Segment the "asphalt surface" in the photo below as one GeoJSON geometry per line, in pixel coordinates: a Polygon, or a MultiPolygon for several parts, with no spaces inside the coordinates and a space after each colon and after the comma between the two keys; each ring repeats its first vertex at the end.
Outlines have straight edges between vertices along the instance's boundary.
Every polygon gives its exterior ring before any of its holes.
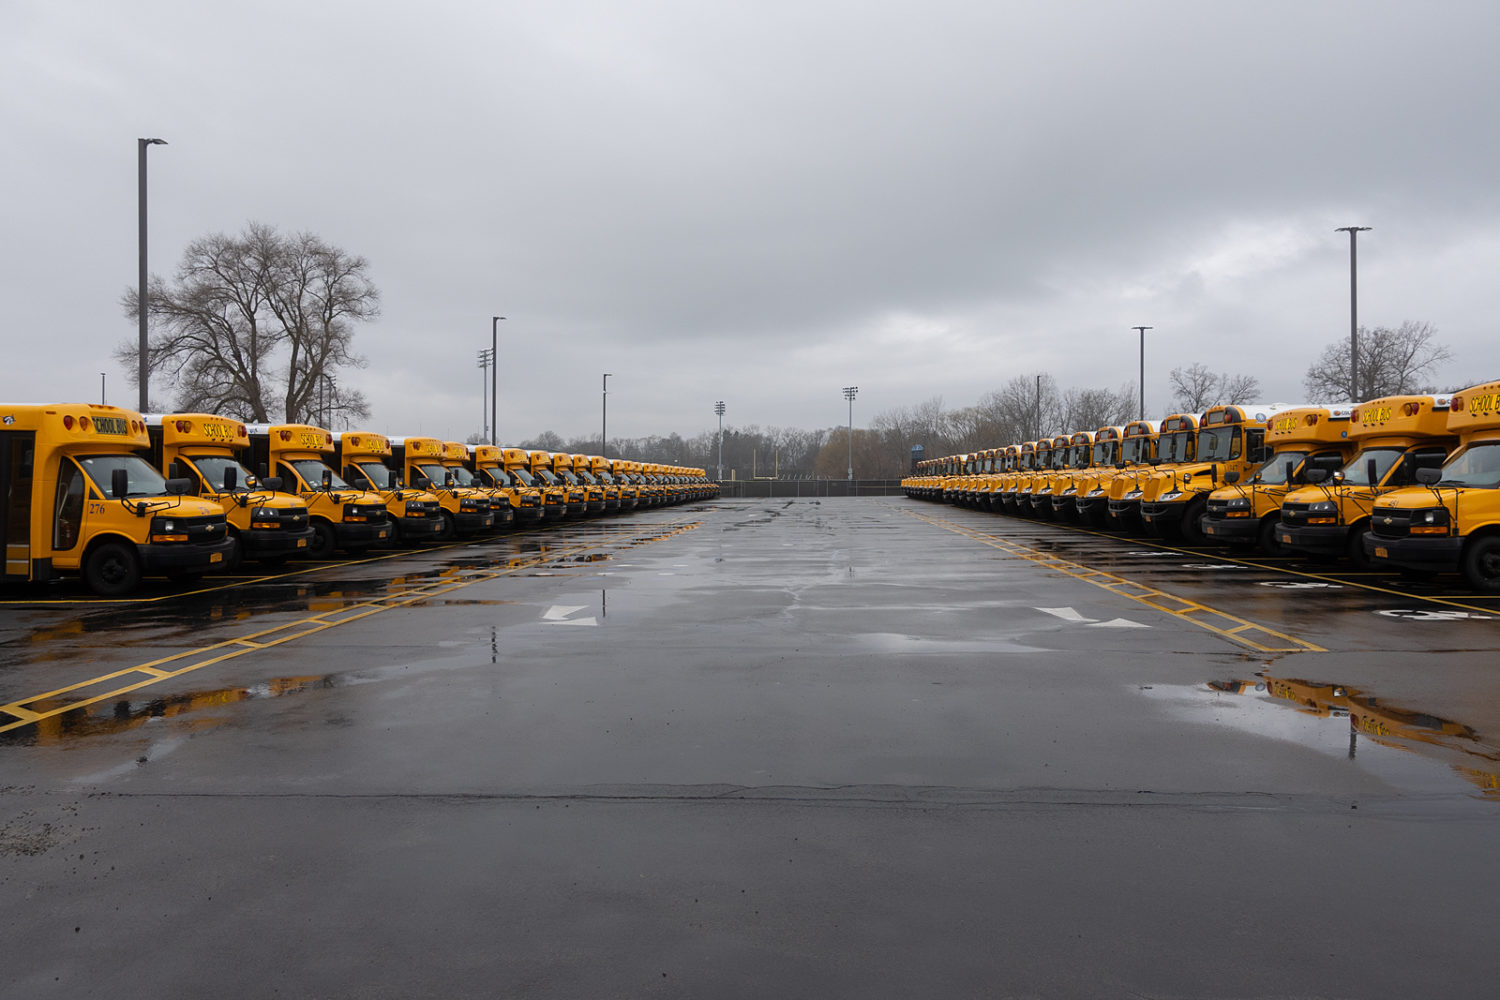
{"type": "Polygon", "coordinates": [[[509,535],[484,542],[219,580],[190,595],[152,584],[133,601],[96,602],[74,586],[0,591],[0,944],[7,997],[1488,997],[1500,895],[1500,738],[1499,601],[1467,594],[1456,577],[1415,584],[1323,564],[1197,551],[901,499],[721,501],[509,535]]]}

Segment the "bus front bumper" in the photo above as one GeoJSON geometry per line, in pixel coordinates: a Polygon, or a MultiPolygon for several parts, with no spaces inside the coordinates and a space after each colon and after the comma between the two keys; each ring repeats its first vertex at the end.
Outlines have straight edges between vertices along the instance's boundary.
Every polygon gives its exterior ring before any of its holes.
{"type": "Polygon", "coordinates": [[[1343,553],[1349,530],[1348,525],[1290,525],[1282,522],[1277,525],[1276,532],[1277,542],[1290,549],[1317,554],[1335,555],[1343,553]]]}
{"type": "Polygon", "coordinates": [[[1256,540],[1260,524],[1258,520],[1249,516],[1237,518],[1230,518],[1213,515],[1205,515],[1200,522],[1203,533],[1216,542],[1235,543],[1250,543],[1256,540]]]}
{"type": "Polygon", "coordinates": [[[339,522],[334,525],[334,533],[337,547],[346,549],[351,548],[367,548],[392,539],[392,526],[389,520],[381,522],[339,522]]]}
{"type": "Polygon", "coordinates": [[[305,553],[310,545],[314,534],[311,525],[299,531],[277,529],[273,530],[261,529],[252,529],[242,532],[240,536],[243,557],[251,560],[305,553]]]}
{"type": "Polygon", "coordinates": [[[1455,536],[1386,538],[1367,531],[1362,538],[1365,554],[1373,560],[1413,569],[1440,572],[1455,572],[1459,570],[1464,538],[1455,536]]]}
{"type": "Polygon", "coordinates": [[[143,573],[150,575],[180,572],[206,572],[223,567],[234,544],[232,540],[226,537],[216,542],[148,543],[137,543],[136,547],[143,573]]]}
{"type": "Polygon", "coordinates": [[[492,530],[496,524],[494,515],[488,508],[482,512],[460,512],[454,515],[455,530],[461,534],[472,534],[492,530]]]}

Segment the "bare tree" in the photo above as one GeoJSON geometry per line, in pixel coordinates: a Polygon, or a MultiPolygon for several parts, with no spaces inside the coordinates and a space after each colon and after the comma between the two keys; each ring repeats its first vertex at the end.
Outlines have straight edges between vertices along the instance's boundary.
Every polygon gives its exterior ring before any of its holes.
{"type": "MultiPolygon", "coordinates": [[[[206,410],[264,423],[277,411],[292,423],[314,418],[326,424],[370,415],[362,393],[337,385],[337,370],[367,364],[351,350],[354,323],[379,316],[379,293],[366,274],[368,262],[306,233],[284,236],[266,224],[252,223],[239,235],[212,234],[189,243],[172,282],[152,278],[148,302],[153,335],[148,345],[147,372],[173,378],[176,407],[183,410],[206,410]]],[[[138,316],[138,294],[133,288],[121,298],[127,316],[138,316]]],[[[137,346],[132,342],[121,345],[114,354],[121,362],[134,362],[137,346]]]]}
{"type": "Polygon", "coordinates": [[[1436,330],[1430,323],[1407,320],[1397,328],[1380,327],[1358,330],[1359,386],[1350,387],[1350,353],[1347,338],[1330,343],[1307,370],[1303,387],[1312,399],[1362,401],[1386,396],[1433,392],[1435,387],[1428,381],[1436,367],[1453,357],[1447,347],[1435,341],[1436,330]]]}
{"type": "Polygon", "coordinates": [[[1135,383],[1128,382],[1115,392],[1106,388],[1086,389],[1070,389],[1065,392],[1063,398],[1065,414],[1064,424],[1073,431],[1092,431],[1106,425],[1119,425],[1131,420],[1135,413],[1137,397],[1135,383]]]}
{"type": "Polygon", "coordinates": [[[1173,393],[1172,412],[1202,413],[1212,405],[1249,402],[1260,392],[1258,378],[1246,375],[1230,375],[1226,373],[1215,373],[1201,363],[1195,363],[1185,368],[1173,368],[1169,375],[1173,393]]]}

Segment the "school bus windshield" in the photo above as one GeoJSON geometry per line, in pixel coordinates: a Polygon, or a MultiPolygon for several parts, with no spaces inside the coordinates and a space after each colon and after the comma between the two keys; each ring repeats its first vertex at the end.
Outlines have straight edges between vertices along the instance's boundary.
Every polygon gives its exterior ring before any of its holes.
{"type": "Polygon", "coordinates": [[[1111,465],[1115,463],[1119,442],[1113,440],[1097,441],[1093,447],[1093,465],[1111,465]]]}
{"type": "Polygon", "coordinates": [[[330,486],[335,489],[350,489],[349,485],[335,472],[320,461],[315,459],[296,459],[287,462],[302,478],[312,489],[320,489],[325,473],[331,475],[330,486]]]}
{"type": "Polygon", "coordinates": [[[1367,448],[1359,453],[1343,467],[1343,481],[1348,485],[1367,486],[1376,485],[1383,480],[1393,465],[1399,460],[1403,453],[1403,449],[1398,447],[1367,448]],[[1375,483],[1370,482],[1368,476],[1368,464],[1372,459],[1375,463],[1375,483]]]}
{"type": "Polygon", "coordinates": [[[254,475],[238,461],[232,458],[217,456],[192,456],[192,462],[202,475],[206,488],[216,492],[228,492],[226,471],[231,468],[235,469],[237,478],[236,492],[248,492],[256,481],[254,475]]]}
{"type": "Polygon", "coordinates": [[[547,485],[552,486],[556,486],[561,485],[559,481],[550,470],[544,469],[538,469],[534,475],[547,485]]]}
{"type": "Polygon", "coordinates": [[[1198,436],[1197,461],[1208,461],[1238,458],[1240,454],[1240,428],[1235,425],[1201,429],[1198,436]]]}
{"type": "Polygon", "coordinates": [[[1190,461],[1192,457],[1193,432],[1189,431],[1181,431],[1163,435],[1160,439],[1159,450],[1159,456],[1164,463],[1180,463],[1190,461]]]}
{"type": "Polygon", "coordinates": [[[1281,485],[1288,483],[1287,474],[1288,464],[1294,471],[1306,458],[1308,453],[1304,451],[1284,451],[1276,454],[1261,466],[1257,473],[1261,483],[1271,485],[1281,485]]]}
{"type": "Polygon", "coordinates": [[[163,496],[166,491],[164,478],[143,459],[135,455],[103,455],[82,457],[77,460],[96,487],[105,496],[112,496],[111,483],[115,470],[122,469],[127,473],[126,496],[163,496]]]}
{"type": "Polygon", "coordinates": [[[509,472],[520,484],[529,487],[536,485],[532,476],[526,469],[514,469],[509,472]]]}
{"type": "Polygon", "coordinates": [[[1500,441],[1488,441],[1472,445],[1462,451],[1443,467],[1441,485],[1491,488],[1500,485],[1500,441]]]}
{"type": "Polygon", "coordinates": [[[442,485],[445,481],[446,474],[453,471],[437,463],[417,464],[415,468],[435,485],[442,485]]]}
{"type": "Polygon", "coordinates": [[[1144,463],[1150,455],[1150,439],[1146,437],[1136,437],[1125,440],[1122,444],[1121,460],[1131,463],[1144,463]]]}
{"type": "Polygon", "coordinates": [[[355,467],[368,478],[373,487],[378,490],[394,490],[399,488],[397,474],[394,470],[377,461],[354,463],[355,467]]]}
{"type": "Polygon", "coordinates": [[[464,487],[475,487],[483,485],[476,476],[466,468],[459,466],[453,467],[445,467],[445,471],[452,474],[457,485],[464,487]]]}

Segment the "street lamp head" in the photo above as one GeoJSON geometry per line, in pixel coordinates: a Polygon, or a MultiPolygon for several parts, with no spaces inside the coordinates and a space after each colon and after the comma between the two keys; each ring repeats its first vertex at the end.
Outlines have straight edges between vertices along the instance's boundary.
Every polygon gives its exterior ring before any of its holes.
{"type": "Polygon", "coordinates": [[[1348,227],[1339,227],[1335,229],[1335,231],[1355,233],[1365,231],[1370,231],[1372,227],[1362,226],[1350,226],[1348,227]]]}
{"type": "Polygon", "coordinates": [[[160,138],[151,138],[143,138],[139,141],[147,145],[154,145],[158,144],[163,145],[167,144],[166,140],[160,138]]]}

